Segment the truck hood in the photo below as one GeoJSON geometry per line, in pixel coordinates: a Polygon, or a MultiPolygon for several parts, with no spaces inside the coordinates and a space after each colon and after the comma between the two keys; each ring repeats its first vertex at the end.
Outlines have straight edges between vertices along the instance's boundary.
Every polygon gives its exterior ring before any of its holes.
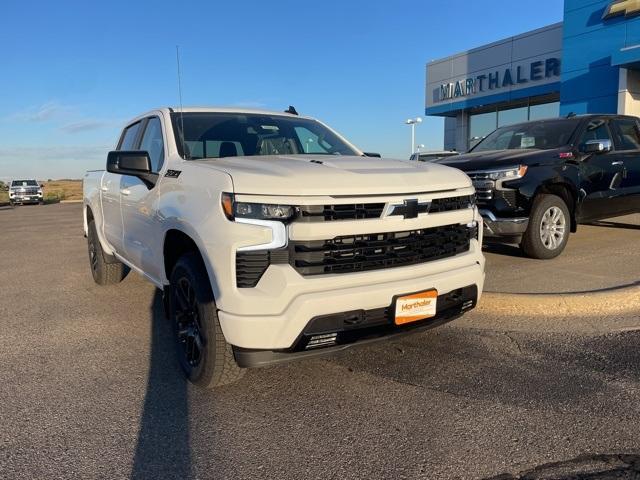
{"type": "Polygon", "coordinates": [[[551,158],[559,158],[560,151],[568,151],[568,149],[564,149],[548,150],[532,149],[504,150],[486,151],[475,153],[464,154],[456,157],[445,158],[437,160],[434,163],[451,166],[466,171],[472,171],[494,169],[522,165],[533,166],[551,158]]]}
{"type": "Polygon", "coordinates": [[[443,165],[405,160],[396,160],[371,157],[314,155],[274,155],[267,156],[229,157],[217,159],[192,161],[200,166],[226,172],[232,177],[235,193],[251,194],[305,196],[370,195],[427,192],[449,190],[472,186],[469,178],[458,170],[443,165]]]}

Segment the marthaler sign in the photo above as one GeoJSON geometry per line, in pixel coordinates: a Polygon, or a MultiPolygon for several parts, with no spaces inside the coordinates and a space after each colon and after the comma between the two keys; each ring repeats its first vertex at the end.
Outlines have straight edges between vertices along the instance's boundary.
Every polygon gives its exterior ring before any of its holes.
{"type": "Polygon", "coordinates": [[[489,90],[494,90],[512,86],[519,86],[531,82],[537,82],[552,77],[560,76],[560,67],[561,63],[559,58],[547,58],[549,59],[531,62],[528,66],[518,66],[514,68],[508,68],[502,71],[498,70],[494,72],[485,73],[463,80],[451,83],[441,85],[439,101],[468,96],[489,90]]]}

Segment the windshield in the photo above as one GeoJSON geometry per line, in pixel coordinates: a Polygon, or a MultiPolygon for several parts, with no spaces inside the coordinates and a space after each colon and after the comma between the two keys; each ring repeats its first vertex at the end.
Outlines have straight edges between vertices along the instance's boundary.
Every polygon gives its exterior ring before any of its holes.
{"type": "Polygon", "coordinates": [[[34,180],[14,180],[11,186],[14,187],[28,187],[26,186],[33,187],[37,187],[38,185],[36,181],[34,180]]]}
{"type": "Polygon", "coordinates": [[[527,123],[499,128],[485,138],[472,149],[471,152],[477,152],[499,150],[526,149],[539,149],[544,150],[558,148],[568,144],[579,123],[578,119],[561,119],[547,121],[527,123]]]}
{"type": "Polygon", "coordinates": [[[178,149],[183,158],[190,159],[217,158],[236,156],[282,155],[310,154],[325,155],[359,155],[356,151],[330,130],[318,122],[313,120],[266,114],[257,114],[193,112],[184,114],[182,119],[179,113],[172,113],[172,121],[178,149]],[[184,122],[184,153],[180,142],[182,128],[184,122]]]}

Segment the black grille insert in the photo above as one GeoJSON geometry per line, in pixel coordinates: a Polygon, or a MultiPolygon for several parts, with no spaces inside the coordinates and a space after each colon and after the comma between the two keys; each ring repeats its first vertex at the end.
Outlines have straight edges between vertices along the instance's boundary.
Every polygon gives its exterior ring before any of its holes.
{"type": "Polygon", "coordinates": [[[385,203],[371,203],[369,204],[347,204],[325,205],[315,205],[301,206],[299,209],[300,213],[298,221],[315,222],[332,221],[365,219],[372,218],[379,218],[383,211],[385,203]]]}
{"type": "Polygon", "coordinates": [[[301,275],[309,275],[347,273],[383,269],[418,264],[452,256],[468,251],[473,230],[465,225],[451,225],[432,228],[400,232],[393,232],[337,237],[331,240],[309,241],[294,241],[290,243],[291,264],[301,275]]]}
{"type": "Polygon", "coordinates": [[[434,199],[431,203],[429,213],[436,213],[459,210],[471,208],[475,202],[474,196],[461,196],[457,197],[453,197],[434,199]]]}

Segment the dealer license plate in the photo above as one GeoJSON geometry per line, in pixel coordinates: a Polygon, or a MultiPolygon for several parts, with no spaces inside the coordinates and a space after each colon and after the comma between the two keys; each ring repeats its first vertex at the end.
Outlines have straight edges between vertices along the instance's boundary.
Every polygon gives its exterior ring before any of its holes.
{"type": "Polygon", "coordinates": [[[398,297],[395,303],[395,325],[401,325],[414,322],[432,317],[436,315],[436,311],[438,292],[434,289],[414,294],[398,297]]]}

